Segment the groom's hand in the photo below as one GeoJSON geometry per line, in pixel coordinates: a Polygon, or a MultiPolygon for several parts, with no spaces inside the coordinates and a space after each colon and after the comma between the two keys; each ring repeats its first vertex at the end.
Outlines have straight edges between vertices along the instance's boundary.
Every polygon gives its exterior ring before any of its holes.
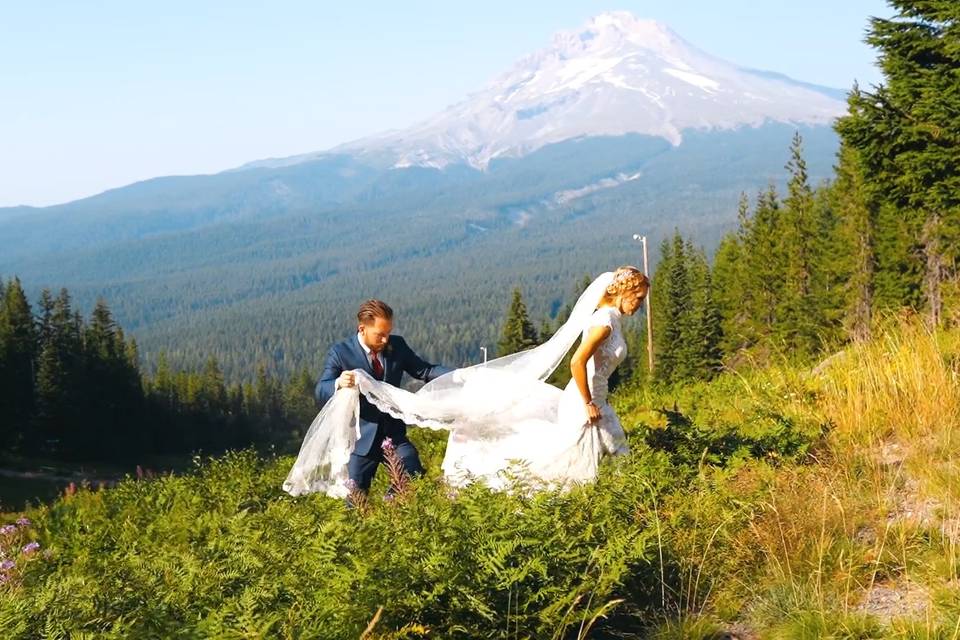
{"type": "Polygon", "coordinates": [[[336,384],[336,388],[350,388],[356,385],[355,374],[351,371],[343,371],[337,379],[336,384]]]}

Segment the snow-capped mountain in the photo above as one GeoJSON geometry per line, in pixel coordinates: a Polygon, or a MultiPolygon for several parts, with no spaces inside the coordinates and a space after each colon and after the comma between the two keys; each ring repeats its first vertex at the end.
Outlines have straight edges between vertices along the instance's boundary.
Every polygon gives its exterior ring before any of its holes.
{"type": "MultiPolygon", "coordinates": [[[[482,170],[495,158],[521,156],[549,144],[587,136],[612,136],[635,133],[659,136],[679,146],[686,130],[721,130],[776,122],[825,126],[847,109],[841,92],[800,82],[778,74],[742,68],[698,50],[662,23],[637,18],[627,12],[606,12],[592,19],[581,30],[556,33],[550,46],[524,58],[486,88],[414,127],[341,145],[329,152],[378,157],[399,168],[413,166],[441,167],[462,162],[482,170]]],[[[312,160],[327,154],[320,152],[247,164],[243,168],[284,166],[312,160]]]]}

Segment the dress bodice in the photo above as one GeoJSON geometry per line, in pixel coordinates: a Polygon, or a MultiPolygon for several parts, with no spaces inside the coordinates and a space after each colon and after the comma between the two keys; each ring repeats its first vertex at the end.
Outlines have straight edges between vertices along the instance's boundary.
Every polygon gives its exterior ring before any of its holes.
{"type": "Polygon", "coordinates": [[[605,401],[608,390],[608,379],[619,364],[627,357],[627,346],[621,330],[621,312],[616,307],[601,307],[594,312],[583,334],[585,338],[592,327],[603,326],[610,327],[611,333],[599,346],[587,365],[588,382],[593,396],[598,401],[605,401]]]}

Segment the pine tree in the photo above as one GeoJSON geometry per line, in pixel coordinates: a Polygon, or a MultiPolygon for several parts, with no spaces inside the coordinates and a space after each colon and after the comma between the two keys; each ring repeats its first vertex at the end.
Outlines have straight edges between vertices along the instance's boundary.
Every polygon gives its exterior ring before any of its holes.
{"type": "Polygon", "coordinates": [[[229,414],[233,417],[235,421],[243,422],[247,416],[245,409],[244,384],[237,383],[229,387],[227,401],[229,414]]]}
{"type": "Polygon", "coordinates": [[[497,355],[502,356],[519,352],[537,345],[537,333],[529,318],[526,307],[519,288],[514,288],[511,303],[506,315],[500,339],[497,346],[497,355]]]}
{"type": "Polygon", "coordinates": [[[744,269],[743,289],[751,294],[744,300],[745,322],[743,327],[748,345],[756,344],[770,337],[778,320],[778,311],[784,287],[785,261],[781,252],[782,244],[780,237],[781,227],[781,206],[773,185],[758,195],[753,213],[743,241],[744,269]]]}
{"type": "Polygon", "coordinates": [[[880,202],[878,206],[875,239],[876,272],[874,282],[874,302],[877,310],[894,310],[906,307],[921,311],[924,303],[923,283],[924,275],[924,262],[918,257],[923,255],[923,245],[920,240],[922,233],[922,220],[915,215],[907,215],[890,202],[880,202]]]}
{"type": "Polygon", "coordinates": [[[304,434],[317,413],[316,401],[314,397],[315,380],[307,369],[301,369],[298,373],[291,377],[284,387],[284,396],[283,401],[285,422],[298,434],[304,434]]]}
{"type": "Polygon", "coordinates": [[[33,446],[48,452],[69,451],[69,446],[77,435],[82,401],[78,388],[82,371],[82,345],[76,317],[71,307],[71,299],[66,289],[62,289],[57,298],[51,302],[43,300],[44,316],[41,330],[47,334],[40,351],[37,374],[37,419],[38,423],[33,446]],[[47,316],[47,303],[51,305],[47,316]]]}
{"type": "Polygon", "coordinates": [[[89,324],[81,329],[83,345],[81,364],[84,373],[77,382],[78,413],[83,416],[84,435],[80,437],[72,430],[67,445],[73,453],[81,453],[80,457],[88,457],[92,449],[110,441],[112,448],[117,448],[118,395],[121,391],[117,388],[118,370],[115,351],[116,341],[116,326],[104,300],[98,299],[89,324]]]}
{"type": "Polygon", "coordinates": [[[54,304],[54,300],[51,291],[45,287],[41,292],[40,296],[39,313],[38,339],[40,348],[49,341],[52,330],[52,319],[54,304]]]}
{"type": "Polygon", "coordinates": [[[814,353],[818,345],[817,331],[823,325],[813,292],[814,252],[814,242],[817,236],[813,215],[813,194],[808,182],[808,174],[802,152],[802,137],[796,132],[790,148],[790,159],[785,168],[789,171],[788,194],[778,217],[777,236],[779,243],[777,254],[784,256],[783,286],[776,304],[776,332],[787,347],[803,356],[814,353]]]}
{"type": "MultiPolygon", "coordinates": [[[[899,271],[909,290],[919,289],[933,326],[940,324],[943,316],[944,287],[956,289],[956,263],[960,249],[960,96],[956,71],[960,66],[960,7],[954,0],[890,0],[898,15],[890,19],[872,18],[866,42],[879,50],[879,63],[884,75],[884,84],[871,93],[855,87],[849,99],[849,114],[838,121],[837,128],[845,145],[858,151],[866,181],[880,205],[877,232],[877,295],[891,297],[897,276],[887,269],[899,271]],[[909,251],[890,234],[903,231],[923,249],[918,256],[909,251]]],[[[902,297],[908,305],[914,296],[910,290],[902,297]]]]}
{"type": "Polygon", "coordinates": [[[659,247],[659,259],[654,270],[651,285],[651,304],[653,311],[653,325],[655,360],[656,364],[654,374],[656,380],[667,382],[675,367],[676,356],[673,346],[676,340],[676,328],[667,331],[672,314],[672,308],[669,298],[671,272],[674,259],[672,239],[664,238],[659,247]]]}
{"type": "Polygon", "coordinates": [[[176,410],[176,396],[173,377],[165,351],[161,351],[157,358],[156,371],[151,382],[148,384],[152,396],[164,407],[170,410],[176,410]]]}
{"type": "Polygon", "coordinates": [[[858,342],[866,341],[871,335],[875,306],[875,292],[876,257],[875,238],[877,221],[875,207],[868,197],[863,178],[863,172],[856,150],[842,145],[836,170],[836,179],[829,191],[832,207],[836,212],[835,234],[823,229],[820,234],[827,246],[822,253],[833,257],[825,265],[829,280],[825,285],[831,300],[830,309],[839,309],[839,321],[848,337],[858,342]]]}
{"type": "Polygon", "coordinates": [[[34,383],[37,354],[37,336],[31,309],[18,278],[13,278],[8,285],[2,286],[2,297],[0,301],[0,418],[3,425],[0,429],[0,437],[7,447],[17,449],[29,427],[29,422],[35,410],[34,383]]]}
{"type": "Polygon", "coordinates": [[[265,363],[258,364],[254,394],[256,411],[255,415],[259,418],[262,432],[267,434],[267,439],[274,440],[277,434],[282,431],[283,421],[283,394],[280,384],[272,377],[268,375],[265,363]]]}
{"type": "Polygon", "coordinates": [[[107,304],[102,298],[98,298],[92,313],[88,331],[86,335],[86,343],[89,351],[105,362],[109,362],[115,360],[117,356],[117,328],[107,304]]]}
{"type": "Polygon", "coordinates": [[[721,335],[720,348],[724,355],[733,355],[747,346],[747,333],[744,326],[748,319],[745,316],[745,300],[748,295],[743,282],[743,268],[745,260],[740,239],[737,234],[729,233],[721,239],[714,257],[711,293],[721,325],[720,331],[721,335]]]}
{"type": "Polygon", "coordinates": [[[198,395],[198,407],[200,411],[214,415],[222,415],[226,409],[227,394],[222,371],[216,357],[210,355],[206,362],[200,380],[198,395]]]}
{"type": "Polygon", "coordinates": [[[145,428],[143,419],[144,397],[135,344],[126,341],[123,331],[115,322],[106,301],[98,299],[87,325],[80,320],[80,332],[84,339],[81,364],[84,375],[75,383],[82,420],[82,436],[71,432],[71,451],[79,457],[89,459],[109,455],[121,459],[143,450],[151,439],[145,428]],[[101,449],[104,441],[112,444],[107,451],[101,449]]]}
{"type": "Polygon", "coordinates": [[[617,368],[611,376],[609,382],[609,387],[611,391],[621,384],[644,384],[650,380],[648,366],[646,332],[646,322],[642,309],[635,315],[633,320],[623,323],[622,328],[623,337],[627,347],[627,358],[617,368]]]}
{"type": "Polygon", "coordinates": [[[723,353],[721,347],[723,339],[721,317],[717,306],[714,300],[714,290],[710,271],[706,269],[703,274],[702,291],[697,311],[695,336],[697,352],[696,370],[698,378],[711,379],[721,370],[723,353]]]}
{"type": "Polygon", "coordinates": [[[660,292],[656,298],[660,321],[655,329],[657,340],[657,365],[655,373],[658,380],[668,383],[691,378],[695,375],[697,366],[695,331],[695,312],[691,286],[691,263],[685,243],[679,232],[675,232],[671,243],[664,242],[661,248],[661,258],[654,277],[653,290],[660,292]]]}

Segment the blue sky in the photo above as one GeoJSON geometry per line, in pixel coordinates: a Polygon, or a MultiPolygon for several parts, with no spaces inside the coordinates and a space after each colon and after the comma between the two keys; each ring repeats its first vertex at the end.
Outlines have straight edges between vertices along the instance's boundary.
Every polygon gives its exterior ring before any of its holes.
{"type": "Polygon", "coordinates": [[[0,21],[0,206],[20,204],[45,205],[70,200],[159,175],[212,173],[258,159],[315,151],[382,130],[407,126],[463,98],[509,67],[517,58],[547,45],[554,31],[576,28],[603,10],[629,10],[637,16],[661,20],[701,50],[741,65],[781,72],[801,80],[840,88],[880,82],[873,51],[862,42],[869,16],[893,13],[882,0],[815,0],[766,3],[745,0],[645,1],[597,2],[588,0],[445,2],[418,0],[342,3],[315,1],[234,2],[36,1],[5,4],[0,21]]]}

